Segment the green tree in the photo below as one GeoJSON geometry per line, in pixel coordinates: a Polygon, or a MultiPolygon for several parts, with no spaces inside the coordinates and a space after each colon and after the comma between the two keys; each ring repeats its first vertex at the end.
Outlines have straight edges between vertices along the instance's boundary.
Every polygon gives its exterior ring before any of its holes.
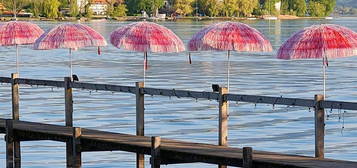
{"type": "Polygon", "coordinates": [[[87,3],[89,4],[86,4],[84,8],[85,12],[85,17],[89,19],[93,17],[93,12],[91,8],[90,9],[91,3],[87,3]]]}
{"type": "Polygon", "coordinates": [[[53,19],[58,17],[59,8],[60,4],[58,0],[44,0],[43,7],[45,16],[48,18],[49,18],[53,19]]]}
{"type": "Polygon", "coordinates": [[[203,5],[206,12],[208,16],[212,17],[216,17],[217,16],[221,13],[223,5],[221,1],[219,0],[206,0],[204,4],[203,5]]]}
{"type": "Polygon", "coordinates": [[[259,1],[257,0],[238,0],[237,3],[239,8],[238,11],[239,15],[246,16],[250,16],[254,10],[255,9],[259,8],[259,1]]]}
{"type": "Polygon", "coordinates": [[[129,9],[127,9],[125,4],[120,4],[116,6],[115,5],[113,12],[113,16],[116,17],[121,17],[126,16],[126,14],[128,10],[129,9]]]}
{"type": "Polygon", "coordinates": [[[175,12],[181,15],[185,16],[193,12],[192,2],[193,4],[194,0],[176,0],[174,1],[174,5],[173,7],[175,12]]]}
{"type": "Polygon", "coordinates": [[[305,0],[295,0],[294,7],[293,5],[293,10],[295,11],[297,16],[305,16],[307,11],[307,7],[306,2],[305,0]]]}
{"type": "Polygon", "coordinates": [[[17,14],[26,6],[30,5],[31,0],[4,0],[3,3],[4,7],[10,10],[11,10],[17,14]]]}
{"type": "Polygon", "coordinates": [[[30,11],[33,13],[34,17],[38,17],[43,14],[43,0],[32,0],[32,2],[30,4],[30,11]]]}
{"type": "Polygon", "coordinates": [[[279,12],[276,10],[275,5],[279,0],[266,0],[263,5],[263,9],[267,11],[269,15],[279,15],[279,12]]]}
{"type": "Polygon", "coordinates": [[[77,17],[79,14],[79,10],[77,2],[77,0],[70,0],[70,6],[69,4],[70,8],[70,16],[75,17],[77,17]]]}
{"type": "Polygon", "coordinates": [[[237,0],[223,0],[223,11],[222,11],[225,15],[227,17],[231,17],[235,15],[238,11],[238,9],[239,9],[237,4],[237,0]]]}
{"type": "Polygon", "coordinates": [[[310,1],[309,4],[308,13],[309,11],[310,16],[316,17],[320,17],[325,16],[326,7],[325,5],[318,2],[310,1]]]}
{"type": "Polygon", "coordinates": [[[282,0],[281,3],[282,3],[281,6],[281,14],[286,14],[284,15],[289,14],[290,14],[290,8],[291,10],[290,3],[291,5],[291,0],[282,0]]]}

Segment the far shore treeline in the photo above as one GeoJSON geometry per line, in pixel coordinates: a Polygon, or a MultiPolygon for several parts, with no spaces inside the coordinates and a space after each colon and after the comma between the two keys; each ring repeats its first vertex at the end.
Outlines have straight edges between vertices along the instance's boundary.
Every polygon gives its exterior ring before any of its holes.
{"type": "MultiPolygon", "coordinates": [[[[160,13],[166,14],[168,16],[198,16],[221,17],[257,17],[265,15],[290,15],[304,17],[308,16],[315,17],[323,17],[328,16],[334,11],[336,4],[336,0],[102,0],[102,3],[106,4],[105,16],[110,17],[135,16],[140,16],[144,11],[150,16],[155,16],[160,13]]],[[[16,10],[16,13],[24,12],[31,13],[35,17],[44,17],[53,19],[66,16],[75,17],[93,17],[93,12],[89,5],[98,1],[94,0],[1,0],[3,7],[2,11],[12,11],[16,10]],[[78,7],[78,1],[86,1],[83,7],[78,7]]]]}

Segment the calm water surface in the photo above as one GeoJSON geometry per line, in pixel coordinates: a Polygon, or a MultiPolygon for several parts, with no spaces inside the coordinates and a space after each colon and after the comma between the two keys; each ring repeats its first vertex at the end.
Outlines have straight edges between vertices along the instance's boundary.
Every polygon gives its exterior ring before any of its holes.
{"type": "MultiPolygon", "coordinates": [[[[275,53],[279,46],[294,32],[312,24],[331,23],[343,25],[357,31],[357,18],[339,18],[334,20],[321,20],[243,21],[256,28],[269,38],[274,48],[274,53],[242,53],[232,52],[231,87],[230,91],[234,93],[306,98],[313,98],[314,94],[322,93],[321,60],[287,61],[275,59],[275,53]]],[[[229,145],[236,147],[251,146],[255,149],[312,156],[314,152],[314,125],[313,114],[308,108],[264,105],[232,102],[230,109],[229,132],[229,145]]],[[[217,144],[218,103],[214,101],[171,98],[156,96],[146,96],[146,134],[181,140],[217,144]]],[[[226,52],[201,52],[193,54],[193,65],[187,64],[187,53],[171,54],[149,54],[150,66],[146,79],[148,87],[186,89],[201,91],[210,91],[212,83],[225,84],[226,66],[226,52]]],[[[132,94],[104,92],[91,92],[87,90],[74,90],[74,126],[124,133],[135,134],[135,98],[132,94]]],[[[133,86],[135,82],[142,80],[142,73],[143,54],[116,49],[110,45],[104,48],[101,56],[96,55],[96,48],[80,49],[74,53],[74,72],[85,82],[107,83],[133,86]]],[[[32,86],[21,86],[21,120],[64,125],[64,108],[63,89],[32,86]]],[[[357,161],[357,145],[357,112],[351,111],[327,110],[330,115],[326,127],[326,157],[331,158],[357,161]]],[[[21,77],[41,79],[62,80],[68,73],[68,50],[34,51],[30,47],[22,46],[20,51],[21,57],[21,77]]],[[[328,70],[327,94],[329,100],[357,101],[357,57],[330,60],[328,70]]],[[[43,140],[42,142],[22,142],[23,167],[65,167],[65,144],[43,140]]],[[[135,167],[135,154],[123,152],[92,152],[83,154],[83,167],[135,167]]],[[[213,21],[179,21],[175,22],[158,22],[173,30],[186,44],[193,34],[213,21]]],[[[0,76],[8,76],[15,71],[15,47],[0,47],[0,76]]],[[[0,85],[0,118],[10,118],[11,110],[10,85],[0,85]]],[[[130,22],[97,22],[86,23],[108,38],[111,31],[130,22]]],[[[1,135],[0,146],[0,165],[5,165],[5,143],[1,135]]],[[[197,164],[163,166],[176,168],[183,167],[216,167],[215,165],[197,164]]],[[[44,29],[52,28],[61,22],[35,22],[44,29]]]]}

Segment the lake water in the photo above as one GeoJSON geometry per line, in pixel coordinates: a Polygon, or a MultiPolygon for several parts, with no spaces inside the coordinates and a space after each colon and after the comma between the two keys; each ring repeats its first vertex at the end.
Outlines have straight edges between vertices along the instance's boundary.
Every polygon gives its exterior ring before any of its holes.
{"type": "MultiPolygon", "coordinates": [[[[262,32],[271,42],[274,48],[274,53],[242,53],[232,52],[231,73],[231,87],[230,92],[235,93],[304,98],[312,98],[322,90],[321,60],[286,61],[275,59],[276,49],[293,33],[312,24],[331,23],[343,25],[357,31],[357,18],[340,18],[332,20],[323,20],[243,21],[262,32]]],[[[229,130],[229,145],[236,147],[250,146],[254,149],[311,156],[314,154],[314,125],[313,112],[307,108],[241,103],[231,102],[230,107],[229,130]]],[[[216,101],[171,98],[156,96],[146,96],[145,133],[149,136],[154,135],[173,139],[215,144],[217,143],[218,105],[216,101]]],[[[147,72],[146,87],[185,89],[200,91],[211,91],[211,84],[226,84],[226,52],[209,52],[192,53],[193,65],[187,64],[187,53],[171,54],[149,54],[149,69],[147,72]]],[[[124,133],[135,134],[135,96],[130,94],[99,91],[74,90],[74,126],[124,133]]],[[[107,83],[133,86],[135,82],[142,80],[142,72],[143,54],[121,50],[109,45],[103,49],[101,56],[96,55],[96,48],[85,48],[74,52],[74,72],[84,82],[107,83]]],[[[58,88],[21,86],[21,96],[20,112],[22,120],[64,125],[64,108],[63,89],[58,88]]],[[[330,115],[326,124],[326,157],[331,158],[357,161],[357,113],[353,111],[327,110],[330,115]]],[[[26,78],[61,80],[68,74],[68,50],[35,51],[29,46],[21,46],[21,77],[26,78]]],[[[329,100],[357,101],[357,56],[331,60],[328,69],[327,92],[329,100]]],[[[65,144],[57,142],[43,141],[41,142],[22,142],[22,167],[65,167],[65,144]]],[[[83,152],[83,167],[135,167],[135,154],[123,152],[83,152]]],[[[203,27],[216,21],[176,21],[178,22],[158,22],[173,30],[186,44],[193,34],[203,27]]],[[[9,77],[15,70],[15,47],[0,47],[0,76],[9,77]]],[[[11,110],[11,92],[10,85],[0,85],[0,118],[10,118],[11,110]]],[[[109,35],[115,28],[131,23],[125,22],[86,22],[109,40],[109,35]]],[[[177,168],[190,166],[213,168],[217,165],[199,164],[184,164],[163,166],[177,168]]],[[[0,165],[5,165],[5,143],[1,135],[0,146],[0,165]]],[[[35,22],[44,29],[49,29],[63,22],[35,22]]]]}

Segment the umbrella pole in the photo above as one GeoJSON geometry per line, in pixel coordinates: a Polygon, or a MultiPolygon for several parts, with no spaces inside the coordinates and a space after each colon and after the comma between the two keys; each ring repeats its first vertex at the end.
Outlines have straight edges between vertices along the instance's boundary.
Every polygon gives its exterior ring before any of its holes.
{"type": "Polygon", "coordinates": [[[230,50],[228,50],[227,53],[228,64],[227,67],[227,88],[229,92],[230,84],[230,50]]]}
{"type": "Polygon", "coordinates": [[[147,62],[147,52],[144,52],[144,62],[143,67],[144,71],[143,72],[144,80],[143,78],[144,82],[144,87],[145,85],[146,76],[147,62]]]}
{"type": "Polygon", "coordinates": [[[324,56],[323,61],[323,95],[326,100],[326,59],[324,56]]]}
{"type": "Polygon", "coordinates": [[[19,55],[18,46],[16,43],[16,72],[19,73],[19,55]]]}
{"type": "Polygon", "coordinates": [[[72,50],[70,47],[69,51],[70,63],[69,68],[70,66],[70,72],[69,77],[72,79],[73,72],[72,67],[72,50]]]}

